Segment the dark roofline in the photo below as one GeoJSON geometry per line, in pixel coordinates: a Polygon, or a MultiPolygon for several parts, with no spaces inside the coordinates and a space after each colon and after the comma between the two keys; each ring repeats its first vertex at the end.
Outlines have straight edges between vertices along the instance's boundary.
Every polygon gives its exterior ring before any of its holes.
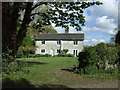
{"type": "Polygon", "coordinates": [[[74,40],[79,41],[83,41],[85,39],[35,39],[35,41],[41,41],[39,40],[43,41],[41,40],[47,40],[51,41],[56,40],[54,41],[59,40],[67,41],[65,40],[74,41],[72,40],[76,41],[74,40]]]}
{"type": "Polygon", "coordinates": [[[35,40],[37,41],[40,40],[76,40],[83,41],[84,39],[84,33],[66,33],[68,34],[64,33],[43,33],[41,34],[36,36],[35,40]]]}

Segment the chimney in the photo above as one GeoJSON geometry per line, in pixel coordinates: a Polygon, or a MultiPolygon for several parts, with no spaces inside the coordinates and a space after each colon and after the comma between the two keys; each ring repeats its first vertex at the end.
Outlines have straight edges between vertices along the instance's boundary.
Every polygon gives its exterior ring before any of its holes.
{"type": "Polygon", "coordinates": [[[42,33],[42,31],[38,31],[38,35],[41,35],[42,33]]]}
{"type": "Polygon", "coordinates": [[[65,31],[66,34],[70,33],[69,32],[68,28],[66,28],[65,31]]]}

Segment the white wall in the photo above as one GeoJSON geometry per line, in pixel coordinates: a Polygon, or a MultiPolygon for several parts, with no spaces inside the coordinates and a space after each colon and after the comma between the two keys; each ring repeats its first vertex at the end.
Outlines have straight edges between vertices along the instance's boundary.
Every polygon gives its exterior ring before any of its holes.
{"type": "Polygon", "coordinates": [[[57,49],[62,49],[60,50],[67,49],[68,49],[68,53],[69,53],[73,54],[73,50],[78,50],[78,54],[83,48],[83,43],[84,45],[83,41],[78,41],[78,45],[74,45],[74,42],[73,44],[74,41],[62,41],[61,39],[61,46],[60,44],[58,45],[57,46],[57,41],[45,41],[45,44],[40,43],[43,41],[35,41],[36,46],[37,46],[35,54],[50,54],[57,55],[58,53],[57,54],[57,49]],[[45,53],[41,53],[41,49],[45,49],[45,53]]]}
{"type": "Polygon", "coordinates": [[[62,41],[63,49],[68,49],[68,53],[69,53],[73,54],[73,50],[78,50],[78,52],[76,53],[78,53],[83,50],[83,43],[84,45],[83,41],[78,41],[78,44],[76,45],[74,45],[74,41],[62,41]]]}

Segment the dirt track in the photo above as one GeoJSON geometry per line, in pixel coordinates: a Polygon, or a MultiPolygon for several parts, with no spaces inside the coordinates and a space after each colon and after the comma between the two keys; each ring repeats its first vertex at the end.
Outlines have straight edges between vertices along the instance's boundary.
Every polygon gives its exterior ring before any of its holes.
{"type": "Polygon", "coordinates": [[[66,78],[67,76],[71,77],[71,80],[75,83],[69,83],[65,86],[67,86],[71,88],[118,88],[120,85],[117,84],[119,84],[117,79],[115,80],[99,80],[88,78],[84,78],[79,75],[72,73],[74,72],[63,71],[61,70],[60,72],[56,72],[57,76],[60,78],[66,78]]]}

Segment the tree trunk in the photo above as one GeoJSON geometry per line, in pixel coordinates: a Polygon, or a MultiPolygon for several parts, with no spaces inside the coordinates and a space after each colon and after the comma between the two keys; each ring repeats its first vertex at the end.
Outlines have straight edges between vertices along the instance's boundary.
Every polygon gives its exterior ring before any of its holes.
{"type": "Polygon", "coordinates": [[[16,37],[16,40],[14,44],[13,55],[13,56],[16,60],[16,55],[19,47],[21,44],[23,40],[26,35],[27,29],[28,26],[31,21],[30,16],[32,11],[32,7],[33,3],[31,2],[29,2],[29,4],[28,2],[26,6],[24,18],[19,31],[16,37]]]}
{"type": "Polygon", "coordinates": [[[17,26],[18,23],[17,22],[19,17],[19,13],[21,6],[20,8],[21,3],[15,2],[14,2],[13,6],[12,3],[8,2],[10,3],[3,3],[2,6],[3,4],[2,8],[3,6],[2,12],[3,10],[2,14],[3,18],[2,16],[2,24],[3,22],[2,26],[3,30],[2,28],[2,51],[3,53],[7,52],[7,54],[10,49],[12,53],[8,53],[14,57],[14,61],[16,58],[17,51],[22,42],[22,41],[26,35],[27,29],[27,27],[31,21],[30,19],[30,15],[32,11],[32,7],[33,3],[32,2],[28,2],[25,9],[25,12],[23,21],[18,32],[18,35],[17,32],[17,28],[18,24],[17,26]]]}
{"type": "Polygon", "coordinates": [[[8,51],[13,49],[14,43],[15,43],[16,35],[17,21],[19,16],[18,11],[19,13],[20,4],[16,2],[16,3],[13,4],[15,5],[10,5],[10,3],[2,3],[2,52],[5,53],[3,52],[8,52],[8,51]]]}

